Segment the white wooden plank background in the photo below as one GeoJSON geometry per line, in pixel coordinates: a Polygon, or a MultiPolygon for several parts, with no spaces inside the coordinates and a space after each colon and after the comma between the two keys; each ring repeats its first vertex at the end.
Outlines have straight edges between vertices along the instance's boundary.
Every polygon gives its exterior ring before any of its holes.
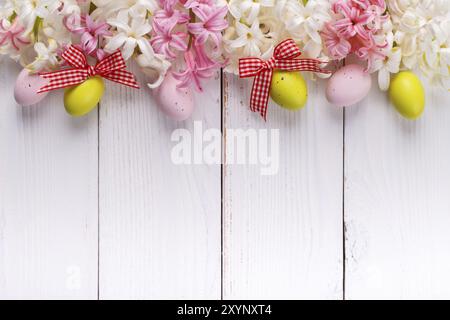
{"type": "Polygon", "coordinates": [[[10,63],[2,63],[0,75],[0,180],[0,298],[97,298],[97,251],[98,163],[97,114],[93,113],[84,119],[73,119],[67,115],[62,104],[62,94],[58,93],[48,97],[39,105],[32,107],[19,107],[14,103],[13,92],[14,83],[20,68],[10,63]]]}
{"type": "MultiPolygon", "coordinates": [[[[280,165],[278,174],[271,176],[261,176],[259,166],[228,165],[224,174],[225,187],[224,198],[224,298],[239,299],[252,298],[267,299],[294,298],[298,299],[311,298],[338,299],[343,297],[342,188],[343,133],[342,110],[329,106],[322,94],[325,85],[310,83],[309,102],[303,111],[291,112],[270,104],[267,123],[257,114],[252,114],[247,107],[251,90],[251,81],[238,80],[235,76],[225,75],[225,123],[227,129],[278,129],[280,136],[280,165]]],[[[231,148],[226,148],[227,156],[231,156],[231,148]]]]}
{"type": "Polygon", "coordinates": [[[450,298],[450,102],[449,92],[427,86],[427,108],[422,119],[416,122],[407,121],[399,116],[382,93],[374,89],[367,100],[356,107],[348,109],[346,114],[345,173],[345,206],[347,233],[347,250],[346,297],[351,298],[384,298],[427,299],[450,298]]]}
{"type": "MultiPolygon", "coordinates": [[[[109,85],[109,95],[103,99],[100,116],[100,298],[124,298],[219,299],[221,295],[221,203],[220,166],[194,165],[178,166],[173,164],[170,157],[172,148],[171,133],[179,127],[192,130],[193,120],[181,124],[167,119],[157,108],[147,89],[138,91],[113,85],[109,85]]],[[[197,109],[192,119],[203,120],[204,128],[220,128],[220,75],[208,84],[207,93],[201,97],[202,107],[197,109]]],[[[140,77],[140,83],[144,83],[144,79],[140,77]]]]}
{"type": "MultiPolygon", "coordinates": [[[[19,68],[8,62],[1,64],[0,81],[0,189],[0,298],[76,298],[97,299],[128,298],[219,299],[259,298],[328,299],[387,298],[450,298],[450,191],[450,124],[449,94],[435,89],[428,90],[427,112],[419,122],[408,122],[398,116],[381,93],[375,87],[366,101],[345,111],[328,105],[322,95],[324,83],[310,83],[309,103],[305,110],[292,114],[271,104],[268,123],[264,123],[246,108],[251,84],[226,74],[222,84],[219,76],[209,84],[205,94],[197,97],[198,104],[193,119],[202,121],[203,128],[223,128],[225,136],[232,129],[280,129],[280,170],[277,176],[260,176],[259,167],[250,165],[172,165],[170,158],[172,132],[180,127],[193,131],[193,120],[176,123],[161,115],[146,88],[140,92],[110,84],[99,111],[78,120],[65,115],[60,93],[51,95],[38,106],[26,108],[18,107],[12,97],[12,90],[19,68]]],[[[224,148],[225,159],[231,151],[224,148]]]]}

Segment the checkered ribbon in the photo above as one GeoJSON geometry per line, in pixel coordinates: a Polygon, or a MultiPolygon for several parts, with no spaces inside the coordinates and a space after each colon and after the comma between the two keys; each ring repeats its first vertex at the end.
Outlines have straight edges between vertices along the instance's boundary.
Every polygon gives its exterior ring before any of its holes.
{"type": "Polygon", "coordinates": [[[321,61],[314,59],[297,59],[302,53],[291,38],[282,42],[275,48],[273,57],[267,61],[257,58],[243,58],[239,60],[239,73],[241,78],[256,77],[253,84],[250,103],[250,109],[254,112],[259,112],[266,121],[269,94],[274,69],[286,71],[310,71],[320,73],[331,73],[328,71],[320,68],[321,61]]]}
{"type": "Polygon", "coordinates": [[[39,89],[38,93],[46,92],[79,84],[84,82],[89,78],[97,75],[114,82],[138,89],[139,87],[133,74],[125,70],[126,66],[125,62],[120,51],[117,51],[109,56],[100,61],[94,66],[89,65],[86,57],[82,51],[74,46],[71,46],[63,52],[62,57],[72,68],[58,71],[38,74],[42,77],[50,80],[48,84],[39,89]]]}

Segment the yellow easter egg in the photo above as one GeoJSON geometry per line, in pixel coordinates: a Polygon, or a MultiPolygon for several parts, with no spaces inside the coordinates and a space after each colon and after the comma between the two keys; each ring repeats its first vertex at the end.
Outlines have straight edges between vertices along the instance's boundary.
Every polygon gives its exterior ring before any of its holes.
{"type": "Polygon", "coordinates": [[[400,114],[406,118],[411,120],[416,119],[422,115],[425,107],[425,92],[422,84],[419,78],[413,73],[409,71],[403,71],[394,76],[390,85],[389,92],[390,100],[400,114]]]}
{"type": "Polygon", "coordinates": [[[297,110],[302,108],[306,105],[308,95],[306,82],[302,76],[299,72],[291,72],[285,71],[275,70],[272,78],[270,94],[273,101],[282,107],[291,110],[297,110]]]}
{"type": "Polygon", "coordinates": [[[64,102],[65,108],[68,113],[73,116],[81,116],[85,115],[91,111],[97,106],[101,99],[103,95],[104,91],[104,83],[101,77],[97,76],[90,78],[81,84],[66,89],[64,96],[64,102]]]}

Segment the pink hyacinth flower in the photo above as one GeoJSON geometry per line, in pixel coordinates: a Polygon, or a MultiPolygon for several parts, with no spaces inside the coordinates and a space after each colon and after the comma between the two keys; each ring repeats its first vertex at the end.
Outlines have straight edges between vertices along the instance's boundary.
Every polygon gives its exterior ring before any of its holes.
{"type": "Polygon", "coordinates": [[[184,3],[185,8],[189,9],[200,6],[205,5],[210,7],[214,5],[214,1],[212,0],[189,0],[185,1],[180,1],[180,2],[184,3]]]}
{"type": "Polygon", "coordinates": [[[323,40],[328,52],[331,57],[336,60],[340,60],[346,58],[348,54],[350,54],[352,48],[351,43],[344,38],[339,35],[331,23],[327,23],[322,33],[323,40]]]}
{"type": "Polygon", "coordinates": [[[184,71],[177,73],[173,73],[174,78],[180,82],[177,87],[180,88],[186,88],[193,84],[194,84],[198,91],[202,92],[201,79],[205,79],[213,77],[217,68],[220,68],[220,64],[217,63],[208,58],[202,46],[193,45],[191,49],[185,53],[185,58],[186,68],[184,71]]]}
{"type": "Polygon", "coordinates": [[[332,24],[339,35],[345,38],[349,38],[357,35],[366,41],[369,37],[368,31],[364,27],[373,20],[373,15],[367,12],[353,1],[348,2],[343,0],[339,0],[333,4],[333,10],[337,13],[343,15],[343,18],[339,19],[332,24]]]}
{"type": "Polygon", "coordinates": [[[162,8],[161,10],[157,10],[154,14],[154,20],[164,24],[169,23],[174,25],[179,24],[184,24],[189,22],[190,18],[189,14],[176,9],[175,7],[179,0],[160,0],[160,5],[162,8]]]}
{"type": "Polygon", "coordinates": [[[355,51],[355,55],[361,59],[362,60],[366,60],[367,62],[367,66],[366,70],[369,71],[371,70],[377,60],[384,60],[385,58],[385,54],[381,51],[387,47],[387,42],[383,45],[377,45],[373,39],[371,38],[370,42],[364,46],[362,46],[355,51]]]}
{"type": "Polygon", "coordinates": [[[375,38],[379,37],[379,32],[382,31],[383,24],[389,17],[386,11],[386,5],[385,0],[336,0],[332,5],[332,10],[334,14],[334,20],[326,24],[322,34],[323,40],[329,54],[333,59],[343,59],[353,53],[362,60],[367,61],[369,71],[378,60],[384,59],[383,49],[388,43],[380,44],[375,41],[375,38]]]}
{"type": "Polygon", "coordinates": [[[201,6],[199,7],[195,7],[192,9],[195,14],[202,22],[190,23],[188,25],[188,30],[191,34],[195,35],[197,45],[203,44],[207,41],[210,36],[214,43],[218,47],[220,43],[222,36],[221,32],[229,26],[225,18],[228,10],[226,6],[215,10],[210,8],[206,6],[201,6]]]}
{"type": "Polygon", "coordinates": [[[15,19],[11,25],[6,19],[0,20],[0,46],[6,45],[8,43],[12,45],[15,50],[20,51],[20,45],[26,45],[30,43],[27,39],[23,33],[26,29],[20,25],[18,19],[15,19]]]}
{"type": "Polygon", "coordinates": [[[187,51],[187,41],[188,35],[183,32],[172,32],[174,26],[169,23],[168,24],[168,20],[159,21],[155,20],[153,24],[153,30],[155,34],[151,40],[151,44],[154,49],[156,53],[165,55],[168,59],[175,59],[177,56],[173,50],[183,51],[187,51]],[[166,21],[166,24],[161,23],[164,21],[166,21]]]}
{"type": "Polygon", "coordinates": [[[109,30],[109,26],[106,22],[100,21],[95,21],[88,15],[83,15],[78,19],[71,17],[64,21],[66,28],[73,33],[81,36],[81,44],[79,47],[85,54],[97,57],[97,59],[101,60],[105,57],[105,52],[99,48],[99,40],[101,37],[113,35],[109,30]]]}

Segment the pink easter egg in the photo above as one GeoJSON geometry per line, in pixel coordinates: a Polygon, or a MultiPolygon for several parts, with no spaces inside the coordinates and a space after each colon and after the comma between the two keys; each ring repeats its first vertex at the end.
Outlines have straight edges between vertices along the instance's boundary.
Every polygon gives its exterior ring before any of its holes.
{"type": "Polygon", "coordinates": [[[368,94],[371,88],[372,83],[371,76],[365,71],[363,67],[355,64],[351,64],[344,67],[337,71],[329,80],[326,90],[326,99],[332,104],[338,106],[350,106],[356,104],[364,99],[368,94]]]}
{"type": "Polygon", "coordinates": [[[37,103],[44,99],[48,93],[48,92],[38,94],[37,92],[40,88],[48,83],[48,80],[42,78],[36,74],[29,74],[28,69],[23,69],[18,76],[15,84],[14,91],[14,97],[16,101],[19,105],[25,106],[29,106],[37,103]]]}
{"type": "Polygon", "coordinates": [[[187,119],[192,115],[194,108],[194,99],[192,91],[188,88],[177,88],[178,82],[169,72],[159,88],[155,89],[154,96],[159,107],[161,111],[171,118],[178,121],[183,121],[187,119]]]}

